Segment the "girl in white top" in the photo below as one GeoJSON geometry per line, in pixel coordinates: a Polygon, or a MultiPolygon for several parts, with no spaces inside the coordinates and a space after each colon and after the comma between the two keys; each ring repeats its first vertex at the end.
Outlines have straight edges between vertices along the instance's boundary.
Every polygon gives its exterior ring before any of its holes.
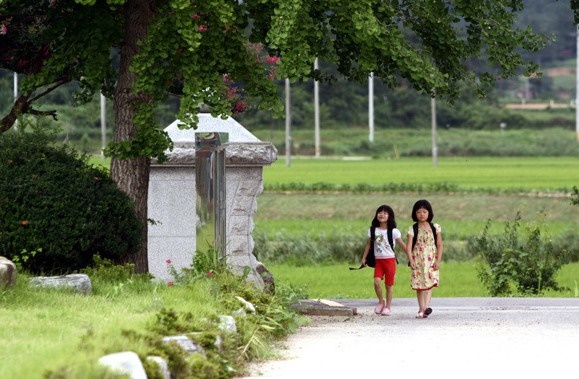
{"type": "MultiPolygon", "coordinates": [[[[396,263],[395,248],[397,242],[406,252],[406,245],[401,237],[401,233],[396,227],[395,215],[393,209],[387,205],[380,205],[377,210],[371,225],[375,230],[374,251],[376,261],[374,271],[374,287],[378,302],[374,310],[375,313],[387,316],[391,314],[391,305],[396,272],[396,263]],[[381,283],[384,279],[386,293],[386,297],[384,300],[381,283]],[[388,238],[388,230],[391,230],[392,236],[392,246],[388,238]]],[[[362,259],[362,265],[366,265],[366,259],[372,242],[370,228],[368,234],[368,241],[365,247],[362,259]]]]}

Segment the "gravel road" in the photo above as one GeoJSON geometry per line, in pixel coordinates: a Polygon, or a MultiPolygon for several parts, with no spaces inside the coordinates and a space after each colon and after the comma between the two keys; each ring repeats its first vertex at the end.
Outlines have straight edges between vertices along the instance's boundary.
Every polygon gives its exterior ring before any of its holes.
{"type": "Polygon", "coordinates": [[[288,337],[279,351],[279,359],[251,365],[245,379],[286,378],[390,378],[500,378],[579,378],[579,298],[433,298],[431,304],[434,313],[427,319],[416,319],[417,304],[415,299],[393,299],[392,316],[380,316],[373,313],[374,300],[333,300],[347,306],[356,307],[358,314],[352,317],[338,316],[312,316],[313,323],[288,337]]]}

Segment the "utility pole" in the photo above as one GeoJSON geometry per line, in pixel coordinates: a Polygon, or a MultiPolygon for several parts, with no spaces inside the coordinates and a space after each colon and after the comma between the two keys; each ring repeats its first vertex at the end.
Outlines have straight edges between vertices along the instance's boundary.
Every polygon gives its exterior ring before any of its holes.
{"type": "Polygon", "coordinates": [[[290,83],[289,78],[285,78],[285,92],[286,96],[285,101],[286,117],[285,124],[286,138],[285,142],[286,156],[286,165],[288,168],[291,164],[291,111],[290,107],[291,103],[290,94],[290,83]]]}
{"type": "Polygon", "coordinates": [[[105,97],[101,92],[100,97],[100,105],[101,127],[101,158],[104,159],[104,150],[106,146],[106,99],[105,97]]]}
{"type": "Polygon", "coordinates": [[[369,76],[368,85],[368,91],[369,95],[368,96],[369,100],[368,107],[369,129],[369,142],[372,143],[374,142],[374,101],[373,103],[374,96],[373,83],[374,85],[373,72],[371,72],[369,76]]]}
{"type": "MultiPolygon", "coordinates": [[[[315,157],[320,157],[320,123],[319,100],[319,84],[318,80],[314,80],[314,99],[315,121],[315,157]]],[[[318,70],[318,58],[316,58],[314,62],[314,70],[318,70]]]]}
{"type": "MultiPolygon", "coordinates": [[[[16,103],[18,96],[18,73],[14,71],[13,74],[13,89],[14,103],[16,103]]],[[[19,120],[16,120],[14,126],[15,130],[17,129],[18,121],[19,120]]]]}
{"type": "Polygon", "coordinates": [[[576,141],[578,141],[579,143],[579,23],[576,28],[576,50],[577,48],[576,55],[577,59],[576,60],[576,97],[575,101],[576,117],[576,141]]]}
{"type": "Polygon", "coordinates": [[[438,151],[436,140],[436,129],[437,125],[436,118],[436,102],[435,97],[431,97],[431,114],[432,122],[431,120],[432,126],[432,149],[433,167],[437,167],[438,151]]]}

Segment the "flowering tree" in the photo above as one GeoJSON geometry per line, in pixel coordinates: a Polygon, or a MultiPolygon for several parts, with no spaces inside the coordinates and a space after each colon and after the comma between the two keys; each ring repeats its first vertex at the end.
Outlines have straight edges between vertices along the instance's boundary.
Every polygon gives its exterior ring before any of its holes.
{"type": "MultiPolygon", "coordinates": [[[[546,41],[529,30],[515,30],[512,23],[523,6],[523,0],[491,0],[482,2],[463,0],[388,1],[378,0],[84,0],[2,0],[0,4],[0,67],[26,74],[22,84],[22,93],[9,113],[0,122],[0,132],[9,129],[19,115],[28,113],[56,116],[55,112],[35,110],[32,103],[61,84],[74,81],[80,85],[75,97],[78,102],[88,101],[97,90],[113,99],[115,113],[114,138],[106,150],[112,158],[111,176],[134,201],[139,217],[146,224],[150,158],[164,158],[163,152],[172,147],[171,141],[153,120],[153,108],[171,95],[179,96],[181,100],[178,118],[190,127],[196,126],[198,105],[204,104],[216,115],[229,115],[246,110],[248,98],[260,107],[281,114],[282,106],[273,77],[327,79],[312,66],[315,59],[335,63],[345,78],[364,82],[371,71],[390,86],[396,86],[400,77],[409,80],[416,90],[439,96],[455,96],[459,82],[470,81],[482,94],[499,78],[536,71],[537,66],[520,58],[519,49],[538,50],[546,41]],[[485,61],[484,68],[472,66],[473,60],[485,61]]],[[[142,235],[143,246],[130,259],[141,273],[147,271],[146,227],[142,235]]]]}

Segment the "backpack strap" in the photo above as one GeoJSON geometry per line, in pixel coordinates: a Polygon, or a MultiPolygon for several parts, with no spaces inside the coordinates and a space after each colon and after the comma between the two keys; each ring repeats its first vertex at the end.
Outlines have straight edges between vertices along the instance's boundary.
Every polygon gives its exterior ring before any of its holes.
{"type": "MultiPolygon", "coordinates": [[[[412,247],[413,249],[417,241],[418,229],[418,223],[414,223],[413,226],[413,230],[414,232],[413,239],[412,247]]],[[[433,234],[435,246],[437,246],[437,234],[436,229],[433,223],[429,223],[433,234]]]]}
{"type": "Polygon", "coordinates": [[[395,250],[395,246],[393,238],[393,230],[391,229],[387,229],[387,233],[388,241],[393,252],[394,252],[397,265],[399,263],[398,258],[396,255],[395,250]]]}
{"type": "Polygon", "coordinates": [[[417,241],[418,227],[418,223],[414,223],[413,226],[413,237],[412,248],[413,250],[417,241]]]}

